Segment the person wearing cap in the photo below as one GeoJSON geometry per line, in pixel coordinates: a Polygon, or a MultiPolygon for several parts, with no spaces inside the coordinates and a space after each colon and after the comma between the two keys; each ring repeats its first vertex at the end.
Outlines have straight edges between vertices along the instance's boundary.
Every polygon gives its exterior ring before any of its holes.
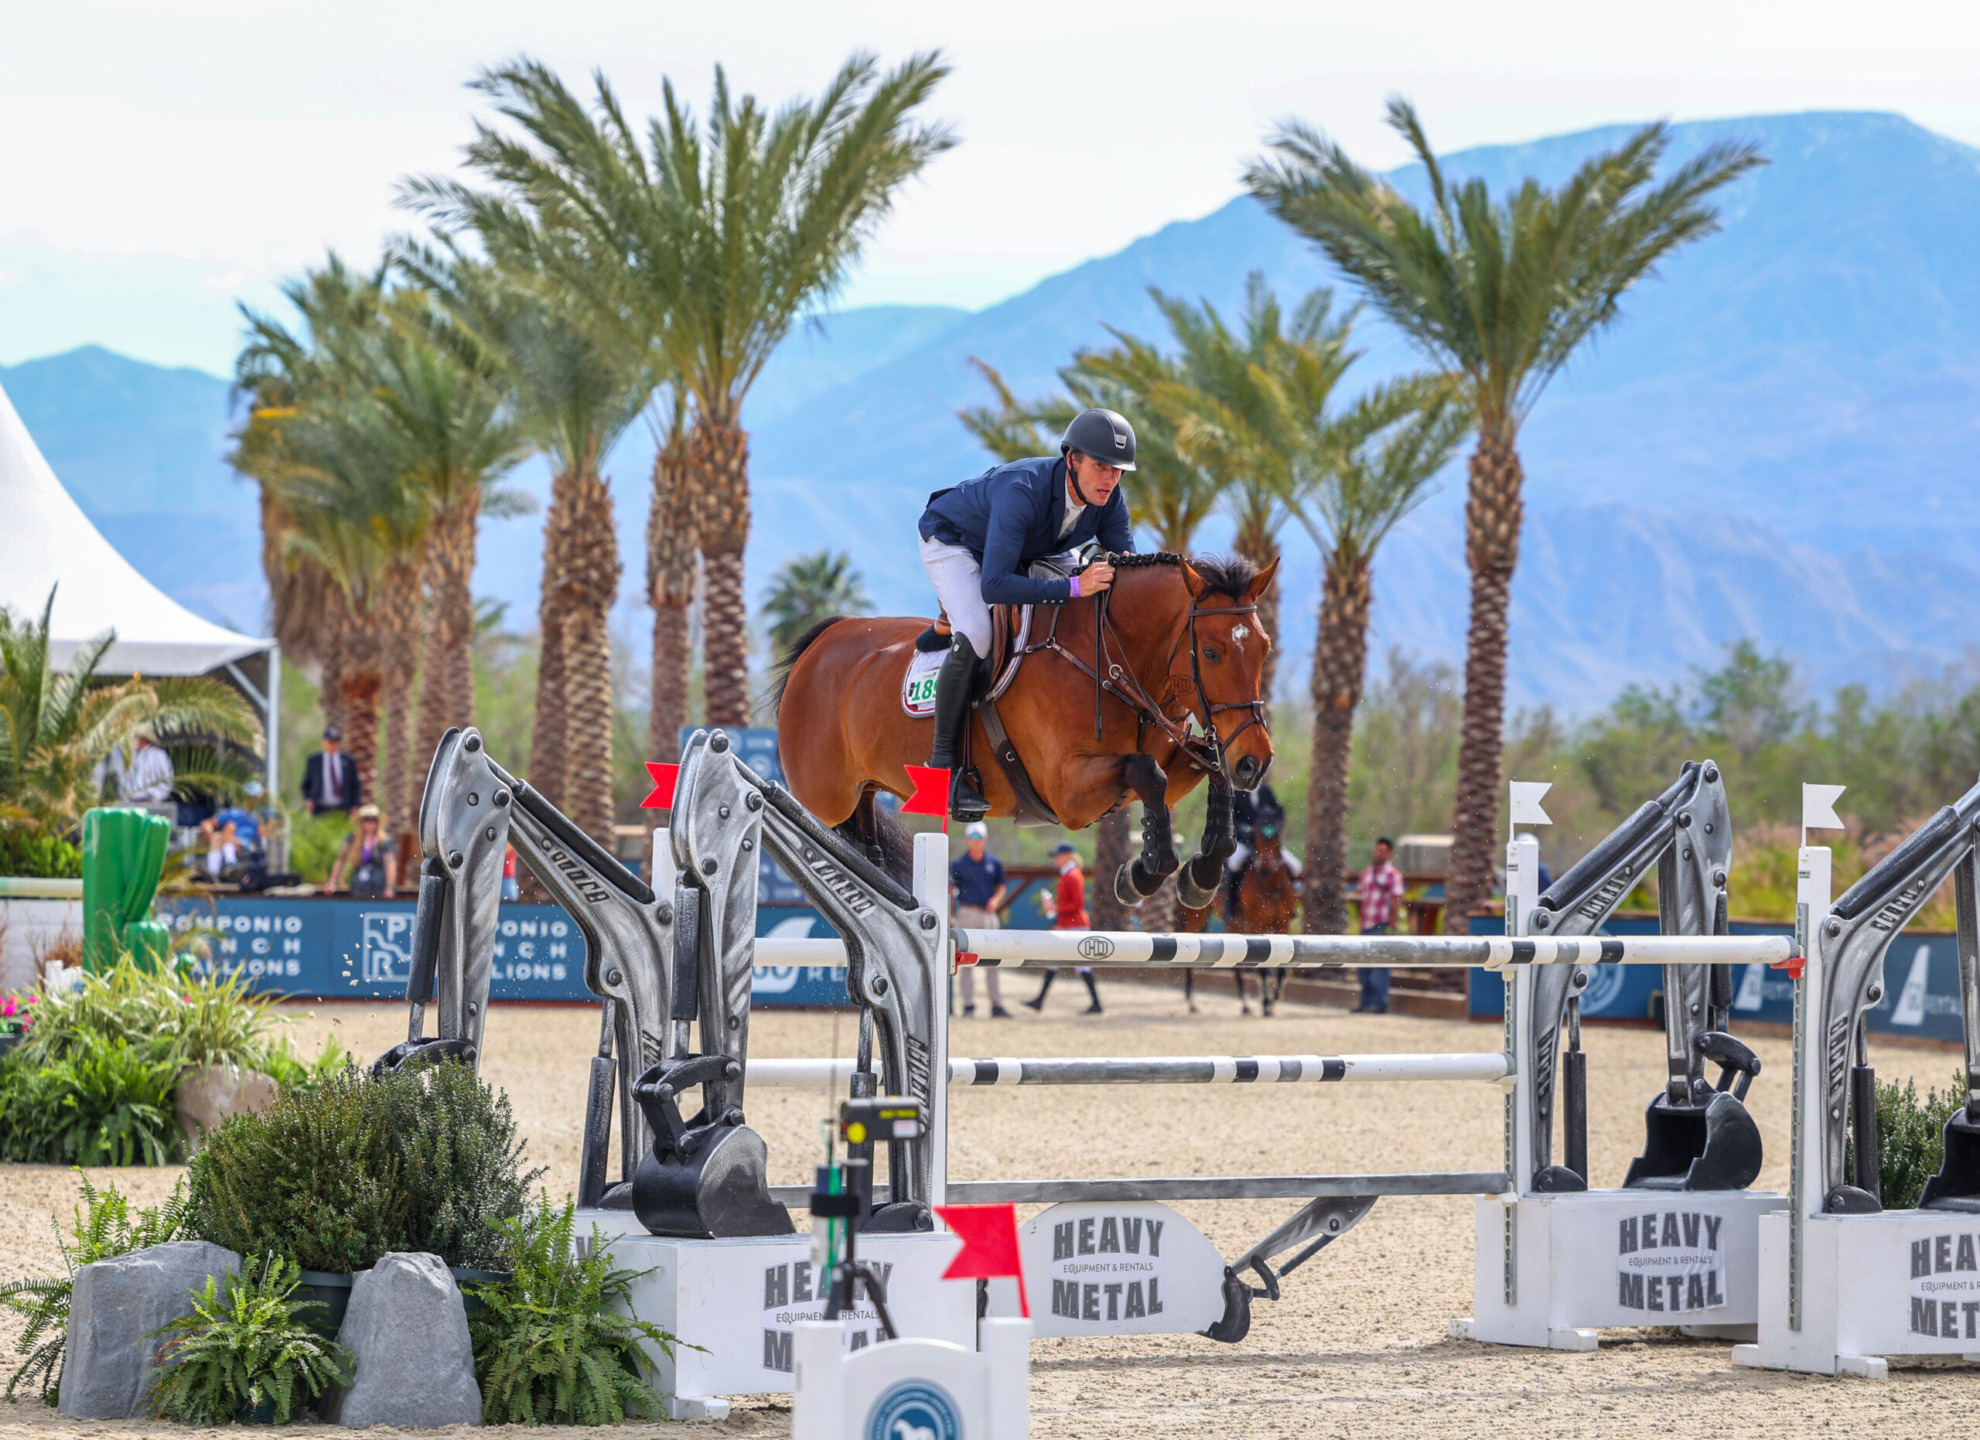
{"type": "MultiPolygon", "coordinates": [[[[1070,842],[1062,842],[1052,853],[1059,870],[1059,879],[1055,895],[1041,895],[1041,908],[1059,930],[1084,930],[1092,928],[1085,903],[1085,881],[1078,852],[1070,842]]],[[[1100,1014],[1103,1010],[1091,966],[1081,966],[1078,971],[1088,990],[1090,1002],[1085,1014],[1100,1014]]],[[[1021,1002],[1040,1013],[1058,970],[1053,969],[1046,972],[1038,994],[1032,1000],[1021,1002]]]]}
{"type": "Polygon", "coordinates": [[[356,810],[357,829],[346,834],[334,862],[325,889],[332,893],[342,888],[346,865],[353,865],[348,894],[360,898],[384,898],[396,892],[397,858],[393,844],[383,835],[380,812],[375,804],[365,804],[356,810]]]}
{"type": "Polygon", "coordinates": [[[1135,436],[1126,418],[1111,410],[1089,409],[1076,416],[1063,435],[1059,457],[1036,457],[993,467],[980,476],[931,495],[918,526],[921,558],[952,629],[950,648],[939,673],[935,706],[935,733],[929,767],[952,770],[950,807],[953,818],[970,822],[987,816],[987,802],[962,771],[958,758],[976,666],[991,650],[990,605],[1055,605],[1108,590],[1115,574],[1107,555],[1133,552],[1134,546],[1122,475],[1135,469],[1135,436]],[[1033,562],[1075,550],[1096,539],[1103,554],[1071,577],[1030,575],[1033,562]]]}
{"type": "MultiPolygon", "coordinates": [[[[983,822],[972,822],[966,829],[967,852],[950,866],[950,883],[954,904],[955,925],[967,930],[994,930],[1000,928],[999,912],[1008,894],[1003,866],[997,857],[987,851],[988,829],[983,822]]],[[[985,969],[984,978],[993,1018],[1012,1018],[1002,1003],[1000,971],[994,967],[985,969]]],[[[958,971],[963,1017],[975,1015],[975,966],[963,966],[958,971]]]]}
{"type": "Polygon", "coordinates": [[[322,749],[307,758],[300,790],[311,814],[347,813],[360,803],[358,771],[351,757],[341,752],[341,731],[335,727],[328,727],[322,733],[322,749]]]}

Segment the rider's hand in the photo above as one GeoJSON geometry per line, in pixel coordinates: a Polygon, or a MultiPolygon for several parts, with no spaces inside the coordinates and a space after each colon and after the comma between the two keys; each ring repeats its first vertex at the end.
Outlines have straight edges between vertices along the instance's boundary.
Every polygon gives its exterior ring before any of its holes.
{"type": "Polygon", "coordinates": [[[1080,591],[1082,597],[1096,595],[1110,588],[1113,582],[1115,573],[1114,567],[1106,561],[1096,561],[1079,573],[1080,591]]]}

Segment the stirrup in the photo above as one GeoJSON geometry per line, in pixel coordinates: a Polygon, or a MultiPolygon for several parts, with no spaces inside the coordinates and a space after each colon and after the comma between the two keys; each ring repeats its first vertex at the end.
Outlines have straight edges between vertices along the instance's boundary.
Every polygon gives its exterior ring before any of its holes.
{"type": "Polygon", "coordinates": [[[970,767],[958,766],[952,770],[949,802],[950,818],[968,824],[987,818],[990,806],[981,792],[980,783],[970,767]]]}

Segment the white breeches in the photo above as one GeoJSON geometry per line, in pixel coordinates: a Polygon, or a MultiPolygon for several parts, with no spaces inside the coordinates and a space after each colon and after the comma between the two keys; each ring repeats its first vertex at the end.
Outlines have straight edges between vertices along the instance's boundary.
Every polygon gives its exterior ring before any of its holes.
{"type": "Polygon", "coordinates": [[[967,549],[930,539],[921,539],[920,554],[926,571],[954,631],[963,635],[969,640],[979,658],[988,657],[992,644],[992,624],[989,610],[983,599],[980,565],[967,549]]]}

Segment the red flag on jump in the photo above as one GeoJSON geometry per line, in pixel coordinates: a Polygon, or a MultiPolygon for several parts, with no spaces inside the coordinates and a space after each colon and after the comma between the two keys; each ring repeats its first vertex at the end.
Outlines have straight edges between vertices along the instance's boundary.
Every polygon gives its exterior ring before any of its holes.
{"type": "Polygon", "coordinates": [[[963,1245],[941,1278],[946,1279],[962,1278],[983,1279],[1014,1277],[1017,1282],[1021,1314],[1030,1318],[1022,1270],[1014,1204],[1006,1204],[933,1207],[943,1222],[962,1239],[963,1245]]]}
{"type": "Polygon", "coordinates": [[[907,765],[903,768],[914,787],[914,793],[901,804],[900,811],[904,814],[928,814],[947,818],[951,771],[945,768],[907,765]]]}
{"type": "Polygon", "coordinates": [[[679,764],[665,764],[653,762],[644,762],[654,783],[654,789],[641,803],[640,808],[668,809],[672,808],[680,768],[679,764]]]}

